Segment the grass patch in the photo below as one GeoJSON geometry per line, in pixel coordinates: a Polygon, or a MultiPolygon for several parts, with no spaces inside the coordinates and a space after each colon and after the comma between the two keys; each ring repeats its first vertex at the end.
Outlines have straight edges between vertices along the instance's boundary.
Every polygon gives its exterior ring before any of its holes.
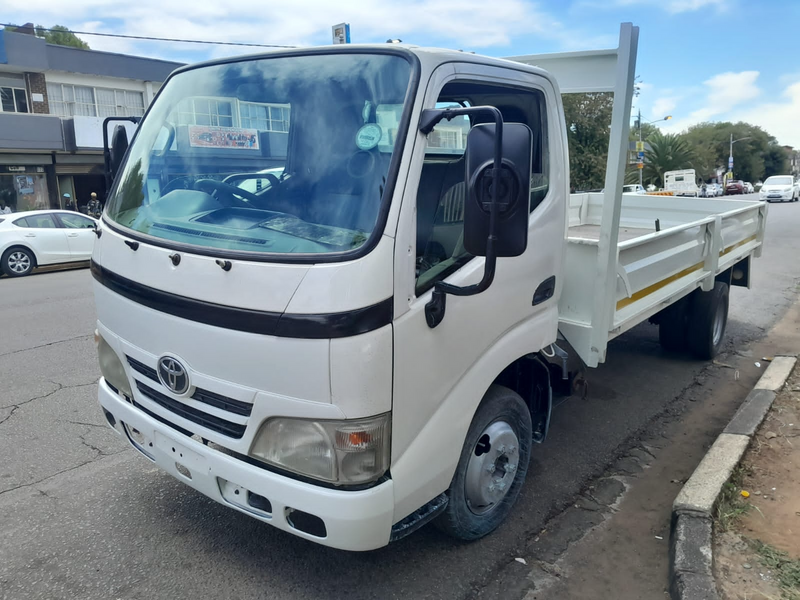
{"type": "Polygon", "coordinates": [[[743,479],[748,470],[744,465],[739,465],[734,470],[728,482],[724,484],[716,506],[715,515],[715,519],[718,530],[723,532],[728,531],[751,509],[751,504],[743,498],[740,493],[743,479]]]}
{"type": "Polygon", "coordinates": [[[772,571],[777,578],[786,599],[793,600],[800,600],[800,560],[793,559],[785,552],[768,545],[758,540],[753,540],[751,543],[755,551],[759,556],[761,564],[772,571]]]}

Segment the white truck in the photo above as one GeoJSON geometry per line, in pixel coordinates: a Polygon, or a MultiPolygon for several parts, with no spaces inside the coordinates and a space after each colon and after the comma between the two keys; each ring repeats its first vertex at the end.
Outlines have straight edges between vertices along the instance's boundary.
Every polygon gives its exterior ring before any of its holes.
{"type": "Polygon", "coordinates": [[[699,196],[699,188],[696,182],[696,173],[694,169],[682,169],[680,170],[668,171],[664,173],[664,183],[665,181],[664,191],[672,192],[676,196],[690,196],[695,197],[699,196]]]}
{"type": "Polygon", "coordinates": [[[710,359],[722,346],[730,286],[749,286],[751,259],[761,251],[766,213],[765,203],[622,194],[639,28],[623,23],[618,49],[502,59],[400,45],[311,48],[214,61],[178,70],[170,77],[142,121],[129,148],[122,130],[115,133],[110,167],[116,178],[99,228],[92,263],[98,320],[99,400],[109,425],[153,463],[206,496],[287,532],[337,549],[377,549],[431,521],[458,539],[477,539],[497,528],[511,510],[526,476],[532,450],[547,437],[554,388],[564,380],[568,345],[591,368],[604,361],[609,340],[648,318],[659,323],[664,346],[710,359]],[[566,130],[561,93],[600,91],[615,92],[605,192],[570,195],[566,130]]]}

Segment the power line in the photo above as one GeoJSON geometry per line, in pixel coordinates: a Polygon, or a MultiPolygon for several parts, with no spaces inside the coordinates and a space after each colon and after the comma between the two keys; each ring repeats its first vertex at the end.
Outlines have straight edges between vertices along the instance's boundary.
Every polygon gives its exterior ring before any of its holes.
{"type": "MultiPolygon", "coordinates": [[[[195,40],[131,35],[89,32],[55,29],[36,26],[34,30],[51,31],[103,37],[134,39],[152,41],[157,41],[187,43],[253,47],[276,48],[296,48],[296,46],[265,44],[244,43],[238,42],[212,41],[195,40]]],[[[7,27],[11,27],[16,29],[22,27],[17,25],[0,23],[0,26],[7,27]]]]}

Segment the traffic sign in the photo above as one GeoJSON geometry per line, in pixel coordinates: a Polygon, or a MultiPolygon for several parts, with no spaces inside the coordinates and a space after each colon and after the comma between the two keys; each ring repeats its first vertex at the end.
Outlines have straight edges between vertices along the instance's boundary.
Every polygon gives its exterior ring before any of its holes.
{"type": "Polygon", "coordinates": [[[644,151],[644,142],[642,141],[637,141],[636,144],[636,149],[640,154],[641,155],[644,151]]]}
{"type": "Polygon", "coordinates": [[[644,163],[640,162],[636,164],[638,169],[643,169],[643,164],[644,163]]]}
{"type": "Polygon", "coordinates": [[[728,168],[731,169],[733,168],[734,161],[732,156],[729,156],[728,163],[728,168]]]}

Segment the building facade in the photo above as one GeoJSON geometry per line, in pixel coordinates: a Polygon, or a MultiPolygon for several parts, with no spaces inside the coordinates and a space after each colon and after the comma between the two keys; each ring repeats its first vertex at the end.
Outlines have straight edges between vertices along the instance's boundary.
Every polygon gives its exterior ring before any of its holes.
{"type": "Polygon", "coordinates": [[[0,30],[0,209],[7,205],[15,212],[47,208],[64,208],[64,194],[68,194],[78,209],[85,206],[94,191],[102,201],[106,194],[103,163],[103,120],[110,116],[141,116],[168,75],[182,64],[167,61],[53,45],[29,34],[0,30]]]}

